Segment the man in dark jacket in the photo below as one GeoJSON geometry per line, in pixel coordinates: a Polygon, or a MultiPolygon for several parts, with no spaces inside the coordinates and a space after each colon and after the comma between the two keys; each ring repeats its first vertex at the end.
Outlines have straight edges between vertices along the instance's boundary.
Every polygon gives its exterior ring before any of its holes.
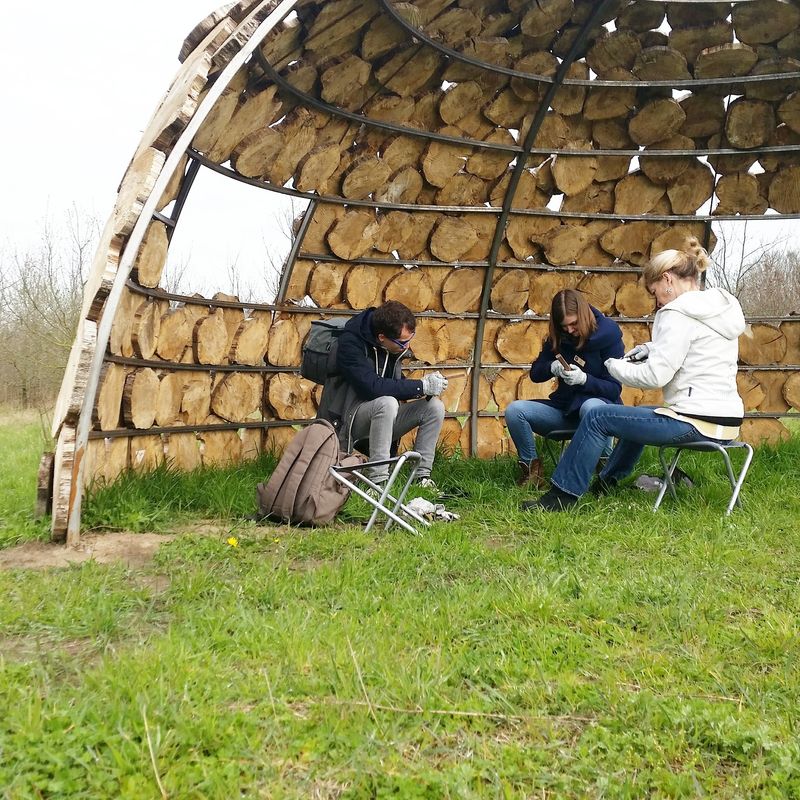
{"type": "MultiPolygon", "coordinates": [[[[415,332],[416,323],[412,312],[398,301],[389,301],[378,307],[365,310],[348,321],[338,339],[337,374],[325,382],[317,416],[329,420],[337,429],[341,448],[350,453],[354,447],[368,452],[371,461],[390,458],[393,443],[408,431],[418,427],[414,448],[422,455],[418,472],[419,485],[435,488],[430,476],[437,441],[444,417],[444,407],[439,397],[447,386],[447,380],[438,372],[428,374],[421,380],[404,379],[401,370],[401,360],[406,354],[415,332]]],[[[376,467],[371,478],[377,482],[387,480],[388,466],[376,467]]]]}

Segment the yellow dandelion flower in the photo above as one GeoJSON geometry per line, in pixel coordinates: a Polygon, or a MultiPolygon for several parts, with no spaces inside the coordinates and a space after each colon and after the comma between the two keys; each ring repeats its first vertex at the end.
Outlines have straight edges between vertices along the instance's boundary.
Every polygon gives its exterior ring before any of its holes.
{"type": "Polygon", "coordinates": [[[238,547],[238,539],[235,537],[229,537],[227,540],[227,544],[231,546],[232,547],[238,547]]]}

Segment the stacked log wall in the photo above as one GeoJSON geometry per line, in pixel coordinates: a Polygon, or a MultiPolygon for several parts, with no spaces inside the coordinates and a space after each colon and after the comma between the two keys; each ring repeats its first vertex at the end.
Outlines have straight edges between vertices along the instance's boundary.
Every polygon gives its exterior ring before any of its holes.
{"type": "MultiPolygon", "coordinates": [[[[559,288],[577,287],[596,308],[620,321],[626,346],[648,339],[654,307],[637,271],[650,257],[695,235],[714,253],[713,219],[800,214],[800,7],[780,0],[733,4],[614,3],[598,18],[584,0],[548,0],[536,4],[435,0],[385,6],[372,0],[332,0],[299,4],[227,84],[157,205],[114,320],[94,415],[86,478],[110,480],[126,468],[145,469],[166,462],[180,469],[232,461],[282,446],[315,409],[320,390],[296,374],[310,320],[328,313],[352,313],[388,299],[400,299],[420,316],[409,375],[440,368],[450,379],[443,444],[488,456],[508,450],[501,411],[512,399],[545,397],[551,387],[529,382],[526,372],[546,333],[550,299],[559,288]],[[174,298],[159,290],[180,193],[186,189],[189,163],[311,200],[275,304],[242,304],[230,296],[174,298]],[[558,87],[551,83],[570,54],[577,56],[558,87]],[[466,417],[479,414],[474,443],[466,417]],[[738,84],[740,76],[775,76],[738,84]]],[[[57,474],[67,471],[94,333],[129,235],[173,145],[227,63],[275,4],[241,2],[210,15],[193,30],[181,50],[182,67],[150,124],[125,177],[87,286],[84,314],[56,416],[57,474]]],[[[778,420],[759,418],[797,410],[798,321],[753,319],[742,341],[739,385],[749,416],[745,437],[774,440],[786,434],[778,420]]],[[[626,403],[657,404],[659,393],[625,389],[626,403]]],[[[63,515],[55,514],[53,530],[63,530],[63,515]]]]}

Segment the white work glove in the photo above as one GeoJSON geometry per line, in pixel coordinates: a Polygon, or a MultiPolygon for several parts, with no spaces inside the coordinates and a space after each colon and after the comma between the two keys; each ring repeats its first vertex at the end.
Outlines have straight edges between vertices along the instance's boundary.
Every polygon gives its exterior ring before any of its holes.
{"type": "Polygon", "coordinates": [[[553,376],[557,378],[562,378],[565,373],[565,369],[563,366],[558,360],[554,360],[551,365],[550,371],[553,376]]]}
{"type": "Polygon", "coordinates": [[[624,359],[635,363],[645,361],[649,356],[649,345],[644,343],[635,346],[623,356],[624,359]]]}
{"type": "Polygon", "coordinates": [[[447,510],[443,504],[435,504],[421,497],[416,497],[406,504],[408,507],[420,515],[434,521],[443,521],[448,522],[460,519],[458,514],[447,510]]]}
{"type": "Polygon", "coordinates": [[[587,374],[581,369],[573,365],[572,369],[563,371],[562,379],[568,386],[580,386],[586,383],[587,379],[587,374]]]}
{"type": "Polygon", "coordinates": [[[437,396],[441,395],[448,385],[447,379],[437,371],[433,373],[425,375],[422,380],[423,394],[427,396],[437,396]]]}

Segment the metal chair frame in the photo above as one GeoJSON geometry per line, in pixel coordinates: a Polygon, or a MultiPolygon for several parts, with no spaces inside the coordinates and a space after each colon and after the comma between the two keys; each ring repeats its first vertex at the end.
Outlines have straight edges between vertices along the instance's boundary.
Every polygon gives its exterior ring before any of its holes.
{"type": "Polygon", "coordinates": [[[654,512],[658,510],[668,490],[673,499],[678,500],[673,479],[673,474],[683,451],[688,450],[700,452],[718,452],[722,457],[725,464],[726,471],[732,490],[732,495],[726,511],[726,516],[730,514],[735,506],[742,507],[740,492],[753,458],[753,449],[750,444],[739,441],[720,443],[712,441],[703,441],[674,445],[664,445],[659,447],[659,458],[664,472],[661,486],[653,508],[654,512]],[[744,449],[747,453],[737,477],[733,469],[728,451],[744,449]],[[675,448],[675,454],[671,462],[667,462],[666,451],[671,448],[675,448]]]}
{"type": "Polygon", "coordinates": [[[383,531],[388,531],[395,522],[413,535],[420,535],[418,530],[407,519],[428,528],[431,524],[403,502],[415,478],[421,457],[417,451],[408,451],[399,456],[381,460],[367,462],[354,466],[331,466],[329,472],[337,482],[347,487],[370,504],[374,509],[364,530],[369,533],[381,513],[387,518],[383,531]],[[374,466],[394,465],[386,482],[382,484],[376,483],[363,473],[374,466]],[[407,478],[398,496],[391,495],[391,489],[407,461],[411,466],[407,478]],[[359,481],[366,485],[366,489],[358,485],[359,481]],[[371,495],[367,490],[373,490],[371,495]]]}
{"type": "Polygon", "coordinates": [[[545,434],[537,434],[544,440],[545,448],[554,468],[555,468],[567,442],[571,440],[576,432],[577,428],[572,428],[568,429],[557,429],[545,434]],[[559,442],[560,445],[557,459],[553,446],[553,442],[559,442]]]}

